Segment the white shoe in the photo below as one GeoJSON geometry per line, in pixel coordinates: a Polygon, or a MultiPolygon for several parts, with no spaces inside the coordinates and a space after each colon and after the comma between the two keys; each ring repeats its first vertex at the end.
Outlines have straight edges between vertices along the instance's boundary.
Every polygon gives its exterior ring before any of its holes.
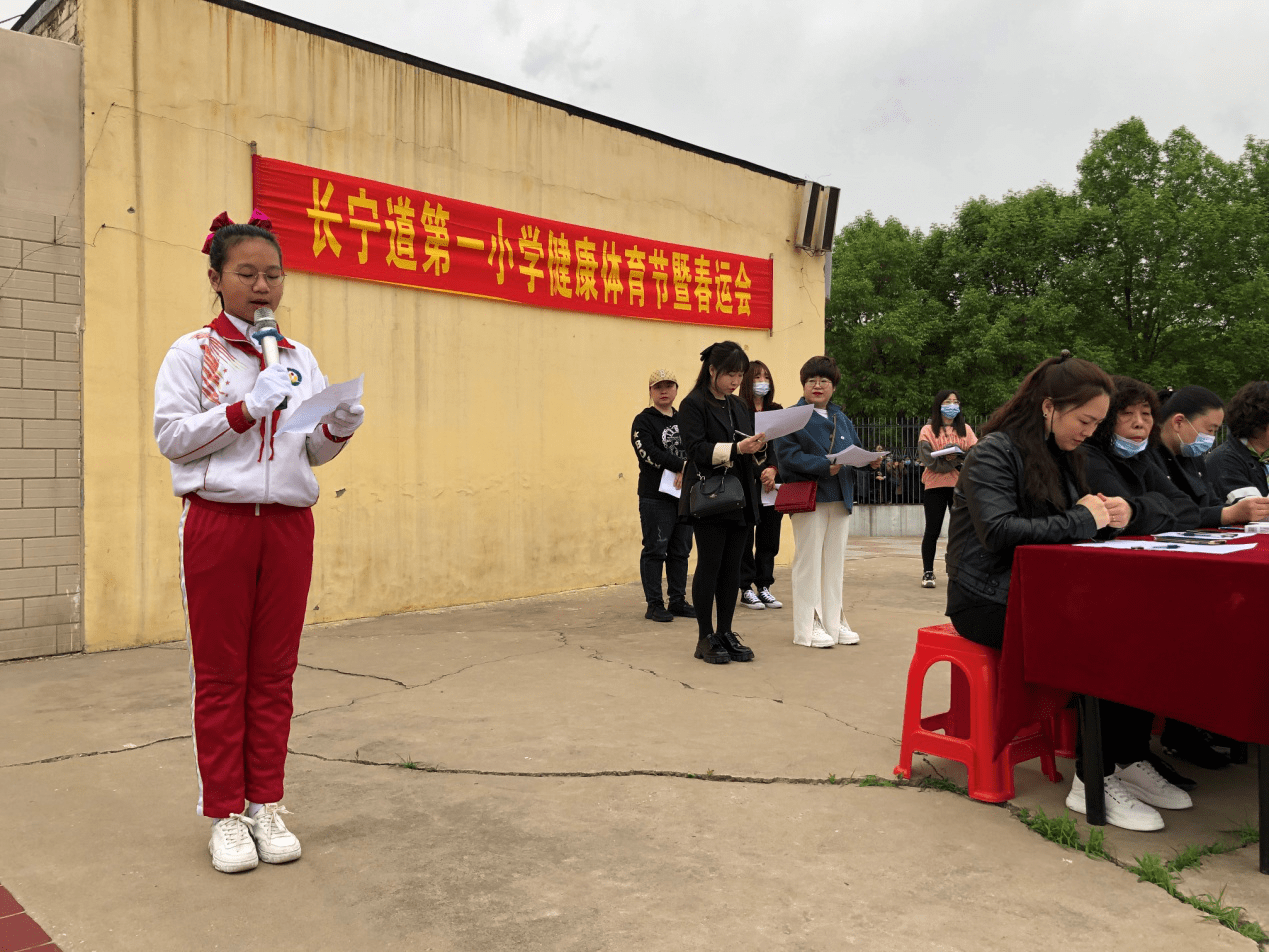
{"type": "Polygon", "coordinates": [[[847,625],[843,624],[839,628],[837,644],[846,645],[854,645],[859,644],[860,640],[859,634],[850,629],[847,625]]]}
{"type": "Polygon", "coordinates": [[[834,646],[836,642],[821,625],[817,618],[814,623],[809,647],[820,648],[830,648],[834,646]]]}
{"type": "Polygon", "coordinates": [[[768,587],[759,587],[757,591],[757,596],[767,608],[775,609],[779,609],[783,607],[782,603],[774,597],[768,587]]]}
{"type": "Polygon", "coordinates": [[[258,864],[259,858],[256,847],[248,826],[252,822],[242,814],[232,814],[228,817],[213,823],[209,848],[214,868],[220,872],[233,873],[254,869],[258,864]]]}
{"type": "Polygon", "coordinates": [[[1173,810],[1189,809],[1194,805],[1188,793],[1164,779],[1153,765],[1144,760],[1125,767],[1117,767],[1115,774],[1129,792],[1139,800],[1154,807],[1173,810]]]}
{"type": "Polygon", "coordinates": [[[923,588],[928,588],[933,589],[936,585],[933,572],[925,572],[923,574],[921,583],[923,588]]]}
{"type": "Polygon", "coordinates": [[[740,600],[745,607],[756,610],[765,610],[766,607],[756,594],[751,589],[747,589],[742,592],[740,600]]]}
{"type": "Polygon", "coordinates": [[[288,830],[283,821],[281,815],[290,813],[280,803],[265,804],[258,814],[248,821],[251,825],[251,836],[254,840],[260,858],[264,863],[277,864],[286,863],[299,859],[301,855],[301,845],[296,836],[288,830]]]}
{"type": "MultiPolygon", "coordinates": [[[[1160,814],[1151,806],[1139,800],[1130,793],[1116,774],[1105,778],[1104,797],[1106,821],[1110,825],[1129,830],[1147,832],[1163,829],[1164,823],[1160,814]]],[[[1066,806],[1074,812],[1086,815],[1085,785],[1077,775],[1066,799],[1066,806]]]]}

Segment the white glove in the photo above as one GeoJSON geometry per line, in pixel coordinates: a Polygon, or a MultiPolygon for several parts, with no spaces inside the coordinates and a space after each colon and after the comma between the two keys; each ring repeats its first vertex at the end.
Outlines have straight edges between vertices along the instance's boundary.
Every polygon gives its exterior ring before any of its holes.
{"type": "Polygon", "coordinates": [[[321,423],[326,426],[332,436],[342,439],[350,437],[361,424],[364,418],[364,407],[359,403],[354,404],[342,403],[322,418],[321,423]]]}
{"type": "Polygon", "coordinates": [[[259,419],[275,410],[283,400],[291,394],[293,388],[289,368],[279,363],[260,372],[252,390],[244,399],[246,410],[253,419],[259,419]]]}

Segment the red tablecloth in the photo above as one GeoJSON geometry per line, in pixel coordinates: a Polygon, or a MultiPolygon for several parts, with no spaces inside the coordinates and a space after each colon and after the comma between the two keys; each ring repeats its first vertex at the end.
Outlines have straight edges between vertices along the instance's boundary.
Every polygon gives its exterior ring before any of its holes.
{"type": "Polygon", "coordinates": [[[1039,697],[1059,691],[1084,693],[1166,715],[1244,741],[1269,745],[1269,535],[1254,535],[1242,541],[1257,543],[1254,550],[1224,555],[1141,551],[1068,545],[1018,547],[1014,559],[998,686],[997,753],[1029,720],[1039,697]]]}

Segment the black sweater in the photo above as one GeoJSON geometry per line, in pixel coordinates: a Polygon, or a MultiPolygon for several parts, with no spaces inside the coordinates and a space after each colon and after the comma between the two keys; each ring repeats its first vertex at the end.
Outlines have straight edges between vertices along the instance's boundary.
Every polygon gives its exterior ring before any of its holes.
{"type": "Polygon", "coordinates": [[[1269,495],[1269,486],[1264,466],[1240,440],[1231,437],[1208,454],[1207,478],[1219,499],[1224,502],[1232,490],[1250,486],[1254,488],[1262,495],[1269,495]]]}
{"type": "Polygon", "coordinates": [[[640,469],[637,490],[639,497],[657,497],[673,499],[669,494],[662,494],[659,488],[663,470],[683,472],[686,457],[680,434],[680,426],[677,410],[667,416],[653,406],[649,406],[636,416],[632,424],[631,441],[637,455],[640,469]]]}
{"type": "Polygon", "coordinates": [[[1195,528],[1201,523],[1198,507],[1186,493],[1176,487],[1148,449],[1130,458],[1125,459],[1100,446],[1088,444],[1085,477],[1091,492],[1125,498],[1132,507],[1132,517],[1122,531],[1125,536],[1136,536],[1195,528]]]}
{"type": "Polygon", "coordinates": [[[1145,452],[1154,455],[1156,461],[1162,466],[1174,486],[1189,496],[1198,507],[1200,516],[1199,527],[1216,528],[1222,524],[1223,500],[1218,497],[1206,478],[1206,457],[1188,457],[1172,453],[1165,445],[1149,447],[1145,452]]]}

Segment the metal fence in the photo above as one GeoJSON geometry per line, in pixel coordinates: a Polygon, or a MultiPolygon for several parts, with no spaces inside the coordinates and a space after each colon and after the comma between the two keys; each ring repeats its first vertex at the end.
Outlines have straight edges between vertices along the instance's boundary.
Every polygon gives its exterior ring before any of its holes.
{"type": "MultiPolygon", "coordinates": [[[[882,463],[878,470],[860,469],[856,471],[855,501],[865,504],[884,505],[918,505],[922,503],[923,490],[921,479],[923,468],[918,460],[917,446],[919,431],[928,422],[928,418],[912,419],[886,419],[867,417],[852,418],[859,436],[860,444],[868,450],[886,449],[890,454],[882,463]]],[[[967,418],[967,423],[977,431],[982,420],[967,418]]]]}

